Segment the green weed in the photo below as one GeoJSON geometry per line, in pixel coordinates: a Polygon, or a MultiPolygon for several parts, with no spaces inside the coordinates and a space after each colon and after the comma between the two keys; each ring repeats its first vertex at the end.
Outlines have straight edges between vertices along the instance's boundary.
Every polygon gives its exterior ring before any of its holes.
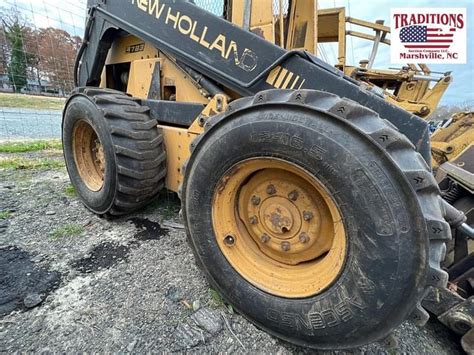
{"type": "Polygon", "coordinates": [[[162,190],[156,198],[152,201],[150,203],[147,207],[148,212],[155,211],[164,219],[162,220],[167,220],[175,218],[178,214],[180,209],[180,202],[175,193],[171,193],[166,190],[162,190]]]}
{"type": "Polygon", "coordinates": [[[210,296],[214,302],[216,307],[223,307],[227,309],[227,310],[230,314],[234,314],[234,310],[232,305],[228,304],[227,305],[219,292],[209,287],[208,292],[210,296]]]}
{"type": "Polygon", "coordinates": [[[219,306],[224,305],[224,302],[222,297],[219,292],[211,288],[209,288],[208,291],[210,296],[215,302],[219,306]]]}
{"type": "Polygon", "coordinates": [[[85,229],[81,226],[76,224],[69,224],[64,226],[63,226],[56,229],[50,233],[50,238],[54,240],[56,240],[64,237],[68,237],[77,236],[83,233],[85,229]]]}
{"type": "Polygon", "coordinates": [[[10,211],[6,210],[2,211],[0,211],[0,220],[4,219],[8,219],[10,217],[11,213],[10,211]]]}
{"type": "Polygon", "coordinates": [[[64,189],[64,193],[68,196],[71,197],[75,197],[77,195],[76,192],[75,188],[71,185],[69,185],[64,189]]]}

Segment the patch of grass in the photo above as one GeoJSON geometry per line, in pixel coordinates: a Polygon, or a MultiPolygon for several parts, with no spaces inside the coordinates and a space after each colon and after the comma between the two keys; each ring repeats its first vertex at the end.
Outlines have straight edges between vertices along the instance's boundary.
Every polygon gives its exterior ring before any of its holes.
{"type": "Polygon", "coordinates": [[[41,110],[62,110],[64,106],[65,100],[64,98],[49,97],[29,95],[22,94],[4,93],[0,93],[0,107],[23,108],[27,108],[41,110]]]}
{"type": "Polygon", "coordinates": [[[223,307],[227,309],[227,310],[230,314],[234,314],[234,310],[232,305],[228,304],[227,305],[219,292],[211,288],[209,288],[208,291],[209,294],[215,304],[216,307],[223,307]]]}
{"type": "Polygon", "coordinates": [[[158,196],[149,203],[146,210],[148,212],[157,212],[161,216],[163,220],[169,220],[177,217],[179,213],[181,206],[180,201],[176,194],[163,189],[163,190],[159,192],[158,196]]]}
{"type": "Polygon", "coordinates": [[[64,157],[63,152],[64,151],[56,149],[52,149],[50,150],[45,150],[40,152],[41,156],[41,157],[48,158],[62,158],[64,157]]]}
{"type": "Polygon", "coordinates": [[[68,237],[77,236],[83,233],[85,229],[81,226],[76,224],[69,224],[64,226],[63,226],[56,229],[49,234],[52,240],[56,240],[64,237],[68,237]]]}
{"type": "Polygon", "coordinates": [[[179,206],[170,205],[166,205],[161,208],[161,211],[160,211],[164,219],[167,220],[171,219],[177,216],[179,212],[179,206]]]}
{"type": "Polygon", "coordinates": [[[68,196],[71,197],[75,197],[77,195],[76,192],[75,188],[71,185],[69,185],[64,189],[64,193],[68,196]]]}
{"type": "Polygon", "coordinates": [[[208,292],[210,296],[215,302],[216,303],[220,306],[220,305],[224,305],[224,302],[222,297],[219,292],[209,287],[208,292]]]}
{"type": "Polygon", "coordinates": [[[60,140],[34,140],[30,141],[17,141],[12,142],[0,143],[0,153],[18,153],[34,151],[54,149],[57,150],[62,149],[62,144],[60,140]]]}
{"type": "Polygon", "coordinates": [[[4,211],[0,211],[0,220],[4,219],[8,219],[10,217],[11,213],[10,211],[6,210],[4,211]]]}
{"type": "Polygon", "coordinates": [[[4,158],[0,157],[0,169],[13,169],[17,170],[24,169],[49,169],[60,168],[66,166],[62,160],[44,159],[28,159],[20,157],[4,158]]]}

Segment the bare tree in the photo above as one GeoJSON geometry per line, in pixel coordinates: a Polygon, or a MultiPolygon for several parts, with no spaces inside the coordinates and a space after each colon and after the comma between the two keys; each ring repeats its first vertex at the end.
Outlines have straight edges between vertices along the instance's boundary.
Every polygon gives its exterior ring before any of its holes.
{"type": "Polygon", "coordinates": [[[77,36],[72,36],[64,30],[50,27],[37,29],[31,26],[25,16],[14,8],[10,9],[0,8],[2,26],[0,32],[0,73],[8,73],[10,81],[16,91],[27,85],[27,79],[36,80],[40,89],[42,88],[42,80],[48,80],[57,91],[64,94],[73,89],[73,69],[75,57],[81,43],[81,38],[77,36]]]}
{"type": "Polygon", "coordinates": [[[39,65],[40,69],[48,78],[53,85],[61,89],[62,93],[66,93],[73,89],[73,74],[74,60],[81,43],[80,37],[72,36],[64,30],[50,27],[38,30],[37,37],[39,52],[39,65]]]}

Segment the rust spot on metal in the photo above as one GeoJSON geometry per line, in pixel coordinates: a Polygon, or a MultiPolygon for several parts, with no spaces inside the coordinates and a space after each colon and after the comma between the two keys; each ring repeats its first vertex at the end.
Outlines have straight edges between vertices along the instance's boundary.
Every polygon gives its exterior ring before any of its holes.
{"type": "Polygon", "coordinates": [[[217,187],[217,193],[220,193],[225,189],[226,185],[230,178],[238,172],[240,168],[238,166],[234,166],[232,169],[227,172],[227,174],[222,177],[217,187]]]}
{"type": "Polygon", "coordinates": [[[292,224],[292,223],[291,219],[287,216],[282,215],[282,212],[280,208],[277,208],[276,210],[268,215],[267,214],[268,219],[273,226],[273,229],[278,230],[282,232],[286,232],[287,231],[291,228],[292,224]]]}

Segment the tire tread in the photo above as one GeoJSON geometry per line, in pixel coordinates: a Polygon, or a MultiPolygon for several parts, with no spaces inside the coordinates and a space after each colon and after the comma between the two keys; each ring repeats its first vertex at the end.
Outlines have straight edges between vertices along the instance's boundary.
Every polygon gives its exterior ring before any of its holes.
{"type": "Polygon", "coordinates": [[[89,98],[102,113],[108,124],[114,149],[117,168],[117,190],[113,203],[105,214],[107,216],[117,216],[130,213],[144,206],[152,200],[165,185],[166,172],[166,155],[163,136],[157,127],[157,121],[149,116],[149,108],[140,104],[141,100],[130,96],[122,92],[110,89],[92,88],[75,89],[89,98]]]}

